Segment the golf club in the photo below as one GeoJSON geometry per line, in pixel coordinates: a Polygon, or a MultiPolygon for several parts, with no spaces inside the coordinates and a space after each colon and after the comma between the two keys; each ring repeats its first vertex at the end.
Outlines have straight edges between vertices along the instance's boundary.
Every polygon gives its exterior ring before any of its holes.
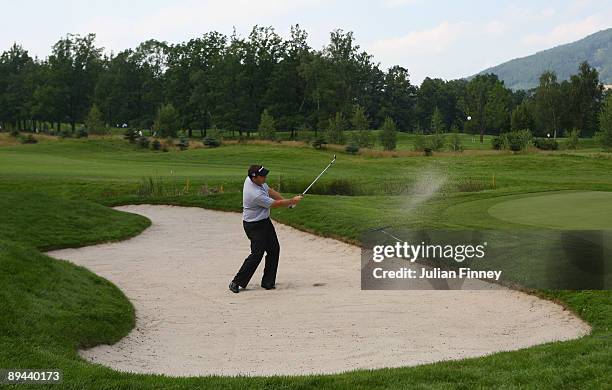
{"type": "MultiPolygon", "coordinates": [[[[327,166],[314,180],[301,194],[303,197],[307,192],[317,181],[331,166],[335,162],[336,158],[336,157],[335,153],[332,160],[327,166]]],[[[295,208],[295,205],[290,205],[289,208],[291,209],[295,208]]]]}

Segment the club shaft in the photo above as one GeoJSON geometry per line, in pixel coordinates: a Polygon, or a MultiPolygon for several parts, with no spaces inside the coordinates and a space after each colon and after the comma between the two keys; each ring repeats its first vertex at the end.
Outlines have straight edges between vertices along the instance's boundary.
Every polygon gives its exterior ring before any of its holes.
{"type": "Polygon", "coordinates": [[[336,160],[333,160],[333,161],[329,163],[327,167],[321,172],[307,188],[303,191],[302,195],[305,195],[307,192],[316,182],[326,171],[333,163],[336,160]]]}

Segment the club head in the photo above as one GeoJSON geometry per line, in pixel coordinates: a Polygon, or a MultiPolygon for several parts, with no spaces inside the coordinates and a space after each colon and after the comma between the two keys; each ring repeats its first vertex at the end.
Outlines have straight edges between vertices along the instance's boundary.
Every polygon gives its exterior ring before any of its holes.
{"type": "Polygon", "coordinates": [[[330,164],[333,164],[336,160],[336,153],[335,155],[334,153],[333,158],[330,164]]]}

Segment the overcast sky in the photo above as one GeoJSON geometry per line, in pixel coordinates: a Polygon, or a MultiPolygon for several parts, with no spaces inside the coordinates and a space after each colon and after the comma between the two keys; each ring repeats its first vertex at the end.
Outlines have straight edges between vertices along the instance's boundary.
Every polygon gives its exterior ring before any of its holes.
{"type": "Polygon", "coordinates": [[[98,45],[114,51],[135,47],[138,43],[151,38],[175,43],[190,39],[213,29],[230,35],[234,26],[244,36],[256,24],[274,27],[282,35],[287,37],[290,25],[298,23],[308,31],[311,47],[320,48],[327,42],[331,29],[339,28],[354,32],[359,45],[372,54],[384,68],[397,64],[408,68],[413,82],[420,83],[425,76],[450,79],[471,75],[487,67],[563,43],[574,41],[592,33],[612,26],[612,0],[580,0],[480,1],[391,0],[369,1],[299,0],[289,1],[273,0],[173,1],[145,0],[67,1],[0,0],[0,49],[5,50],[14,42],[21,43],[33,56],[46,57],[53,43],[67,33],[96,33],[98,45]]]}

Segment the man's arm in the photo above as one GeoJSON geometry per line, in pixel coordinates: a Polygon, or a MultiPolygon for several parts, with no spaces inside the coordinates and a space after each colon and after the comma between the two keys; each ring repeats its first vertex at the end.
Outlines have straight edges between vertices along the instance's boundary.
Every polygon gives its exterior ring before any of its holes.
{"type": "Polygon", "coordinates": [[[270,187],[269,186],[268,191],[269,196],[275,200],[282,200],[284,199],[281,194],[270,187]]]}
{"type": "Polygon", "coordinates": [[[281,199],[273,199],[271,195],[267,196],[262,194],[255,198],[255,203],[262,207],[270,208],[287,207],[297,204],[304,196],[298,195],[293,197],[289,199],[285,199],[281,197],[281,199]]]}
{"type": "Polygon", "coordinates": [[[301,195],[297,195],[292,198],[288,199],[280,199],[274,200],[274,201],[271,206],[272,208],[285,207],[289,207],[289,206],[297,204],[304,197],[301,195]]]}

